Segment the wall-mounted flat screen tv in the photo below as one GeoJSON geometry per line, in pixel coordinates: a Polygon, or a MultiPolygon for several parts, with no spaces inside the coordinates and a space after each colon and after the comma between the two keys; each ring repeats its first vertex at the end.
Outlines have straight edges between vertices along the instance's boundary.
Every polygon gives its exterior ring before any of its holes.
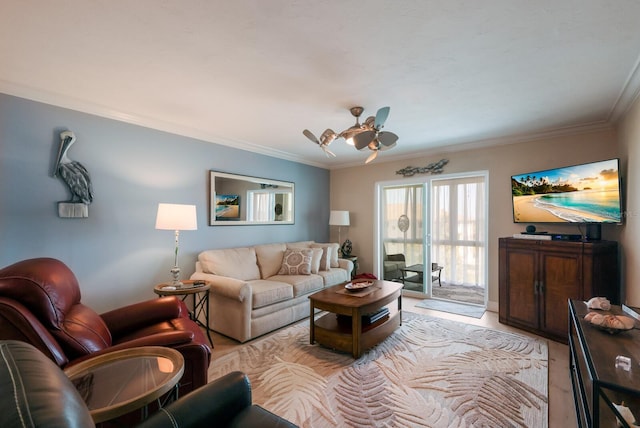
{"type": "Polygon", "coordinates": [[[619,159],[607,160],[515,175],[511,177],[513,217],[515,223],[622,223],[621,189],[619,173],[619,159]]]}

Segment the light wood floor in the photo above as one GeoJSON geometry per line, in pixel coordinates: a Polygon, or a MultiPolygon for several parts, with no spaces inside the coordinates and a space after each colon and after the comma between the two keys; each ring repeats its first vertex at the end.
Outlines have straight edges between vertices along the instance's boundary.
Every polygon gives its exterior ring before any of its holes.
{"type": "MultiPolygon", "coordinates": [[[[548,340],[549,366],[548,376],[549,380],[549,427],[554,428],[558,427],[569,428],[577,427],[569,371],[569,353],[567,345],[548,340]]],[[[487,311],[481,319],[466,317],[422,308],[414,306],[422,299],[413,298],[404,296],[402,304],[404,310],[439,317],[500,330],[514,332],[534,337],[533,335],[518,329],[507,326],[498,322],[498,313],[487,311]]],[[[215,360],[240,344],[236,341],[213,332],[211,334],[215,346],[212,353],[212,364],[215,364],[215,360]]]]}

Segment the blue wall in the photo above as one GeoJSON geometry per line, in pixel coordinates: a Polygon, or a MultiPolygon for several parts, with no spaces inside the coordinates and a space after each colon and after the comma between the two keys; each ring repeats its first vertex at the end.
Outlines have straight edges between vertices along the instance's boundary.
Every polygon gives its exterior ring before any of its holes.
{"type": "Polygon", "coordinates": [[[154,285],[169,279],[168,271],[173,265],[173,232],[154,229],[158,202],[197,204],[198,231],[183,231],[180,236],[180,264],[185,278],[192,274],[197,254],[203,250],[275,242],[302,240],[328,241],[329,235],[329,170],[322,169],[253,153],[10,96],[0,93],[0,267],[27,258],[44,256],[58,258],[71,267],[80,282],[83,302],[100,312],[125,304],[155,297],[152,291],[154,285]],[[221,171],[294,182],[296,192],[295,225],[241,226],[208,226],[208,173],[211,169],[221,171]],[[61,179],[51,177],[60,140],[59,133],[66,129],[74,131],[78,139],[69,152],[69,157],[84,164],[91,175],[95,198],[89,209],[89,217],[84,219],[64,219],[57,216],[57,203],[69,199],[68,191],[61,179]]]}

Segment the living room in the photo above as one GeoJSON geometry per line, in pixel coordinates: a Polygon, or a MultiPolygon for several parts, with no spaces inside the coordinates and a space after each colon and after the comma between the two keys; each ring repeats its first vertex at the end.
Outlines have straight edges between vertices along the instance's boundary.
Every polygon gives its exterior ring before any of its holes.
{"type": "MultiPolygon", "coordinates": [[[[512,174],[620,157],[625,212],[623,225],[604,225],[602,238],[620,242],[620,269],[625,303],[640,307],[640,274],[632,267],[640,264],[639,224],[640,198],[634,190],[640,183],[640,101],[632,84],[625,98],[633,100],[615,120],[603,120],[586,126],[548,132],[545,128],[525,136],[489,139],[479,136],[458,145],[426,148],[409,157],[392,158],[393,150],[381,154],[372,164],[364,165],[364,156],[356,163],[328,168],[273,156],[260,148],[253,151],[180,134],[180,126],[171,129],[164,124],[147,121],[92,104],[98,100],[70,103],[65,94],[37,93],[29,88],[15,86],[0,77],[0,178],[2,184],[0,210],[0,267],[24,259],[43,256],[58,258],[70,266],[79,279],[84,303],[99,312],[155,297],[152,287],[169,279],[173,260],[173,232],[154,229],[157,206],[160,202],[193,204],[197,206],[198,230],[181,232],[179,264],[186,279],[194,272],[197,255],[205,250],[281,242],[312,240],[319,242],[338,241],[338,229],[329,227],[329,210],[349,210],[351,219],[347,234],[353,245],[353,253],[358,255],[359,272],[380,273],[374,254],[374,183],[401,178],[395,172],[409,165],[420,166],[445,158],[449,160],[444,173],[488,171],[488,310],[498,311],[498,238],[523,231],[524,226],[512,222],[510,178],[512,174]],[[209,170],[294,182],[296,187],[295,224],[288,225],[209,227],[209,170]],[[71,129],[78,138],[69,156],[88,167],[96,194],[86,219],[59,218],[56,204],[69,198],[63,181],[52,176],[61,131],[71,129]]],[[[575,226],[553,226],[545,230],[577,234],[575,226]]],[[[307,123],[293,123],[302,145],[310,144],[300,133],[307,123]]],[[[387,129],[402,133],[393,127],[393,106],[387,129]]]]}

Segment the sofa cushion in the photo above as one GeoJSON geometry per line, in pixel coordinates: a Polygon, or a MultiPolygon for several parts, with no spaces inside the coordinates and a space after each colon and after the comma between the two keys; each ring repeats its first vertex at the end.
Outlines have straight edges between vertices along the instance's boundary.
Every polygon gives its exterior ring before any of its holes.
{"type": "Polygon", "coordinates": [[[313,251],[310,249],[287,249],[284,254],[281,267],[277,275],[307,275],[311,274],[311,264],[313,251]]]}
{"type": "Polygon", "coordinates": [[[260,272],[257,263],[256,253],[254,247],[240,247],[238,248],[208,250],[200,253],[198,259],[201,263],[204,272],[243,280],[255,280],[260,279],[260,272]]]}
{"type": "Polygon", "coordinates": [[[257,258],[257,262],[259,267],[262,279],[266,279],[278,273],[282,265],[284,253],[287,247],[285,243],[277,243],[273,244],[255,245],[255,250],[257,258]]]}
{"type": "Polygon", "coordinates": [[[252,308],[254,309],[270,305],[279,302],[288,300],[294,298],[294,292],[293,287],[289,284],[284,282],[272,280],[255,280],[250,283],[252,290],[252,308]]]}
{"type": "Polygon", "coordinates": [[[312,274],[310,275],[278,275],[270,278],[270,280],[288,283],[293,289],[293,294],[295,297],[311,293],[324,288],[324,282],[322,276],[312,274]]]}
{"type": "Polygon", "coordinates": [[[311,248],[318,247],[329,247],[331,248],[331,252],[330,267],[335,268],[339,267],[338,261],[339,255],[339,249],[340,247],[338,243],[315,243],[311,244],[311,248]]]}
{"type": "Polygon", "coordinates": [[[325,287],[327,287],[346,282],[349,280],[347,273],[344,269],[337,269],[333,268],[328,271],[320,271],[319,275],[323,278],[325,287]]]}

